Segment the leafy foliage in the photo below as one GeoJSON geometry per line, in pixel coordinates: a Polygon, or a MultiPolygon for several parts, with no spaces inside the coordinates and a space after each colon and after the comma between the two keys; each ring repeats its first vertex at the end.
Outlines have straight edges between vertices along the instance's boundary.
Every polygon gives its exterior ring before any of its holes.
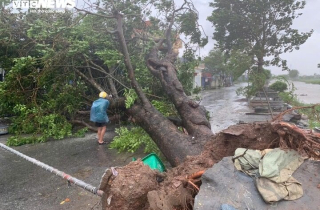
{"type": "Polygon", "coordinates": [[[41,64],[40,60],[30,57],[22,57],[14,60],[15,63],[7,75],[6,80],[1,84],[0,88],[1,94],[0,98],[3,103],[0,103],[0,110],[2,114],[12,115],[11,124],[9,128],[9,132],[17,135],[8,140],[8,145],[19,145],[25,143],[43,142],[50,138],[59,139],[72,135],[72,126],[67,120],[72,118],[77,110],[81,107],[80,99],[77,97],[85,88],[81,82],[75,83],[72,85],[64,81],[63,85],[57,86],[57,83],[49,82],[56,76],[53,71],[49,72],[45,70],[40,70],[41,64]],[[20,134],[31,134],[38,137],[23,137],[19,143],[18,141],[20,134]]]}
{"type": "MultiPolygon", "coordinates": [[[[81,24],[70,26],[84,17],[79,16],[75,18],[68,12],[61,14],[27,14],[13,15],[3,9],[0,13],[0,25],[4,27],[0,32],[0,38],[9,41],[0,43],[0,55],[2,59],[0,66],[6,70],[6,80],[0,84],[0,115],[6,115],[13,116],[9,131],[16,135],[7,144],[19,145],[25,143],[43,142],[50,138],[59,139],[72,135],[72,126],[70,122],[74,119],[78,110],[86,109],[91,102],[85,95],[92,93],[92,87],[84,80],[75,73],[74,69],[88,62],[89,57],[85,55],[88,51],[93,52],[90,59],[109,59],[106,63],[112,65],[116,64],[121,56],[113,48],[109,52],[101,50],[109,43],[104,40],[106,36],[98,33],[93,34],[86,29],[96,23],[93,18],[87,18],[81,24]],[[23,134],[31,134],[35,137],[22,137],[23,134]]],[[[84,129],[74,135],[83,135],[84,129]]],[[[102,65],[105,61],[99,60],[102,65]]]]}
{"type": "Polygon", "coordinates": [[[197,65],[198,67],[199,62],[198,59],[195,59],[194,51],[192,49],[188,48],[187,48],[184,53],[180,62],[178,62],[178,70],[179,68],[178,74],[178,78],[182,85],[187,95],[191,95],[193,88],[194,70],[197,65]]]}
{"type": "Polygon", "coordinates": [[[251,58],[249,74],[249,83],[248,87],[238,90],[248,96],[252,95],[256,91],[262,87],[266,79],[262,67],[271,65],[276,66],[282,66],[283,70],[288,70],[287,64],[286,60],[282,60],[279,56],[283,53],[290,52],[294,50],[298,50],[300,46],[310,37],[313,31],[300,33],[295,29],[291,28],[294,19],[303,14],[298,11],[303,9],[306,3],[305,1],[293,0],[278,1],[278,0],[259,1],[245,0],[241,1],[235,0],[214,0],[209,4],[214,9],[211,15],[207,18],[214,25],[215,29],[213,38],[217,41],[217,45],[220,49],[224,49],[227,53],[234,50],[240,50],[251,58]]]}
{"type": "Polygon", "coordinates": [[[258,65],[258,72],[262,72],[263,65],[272,65],[281,66],[285,69],[287,69],[286,61],[281,59],[279,55],[286,52],[290,52],[296,49],[310,37],[313,31],[299,34],[298,30],[290,28],[294,19],[299,17],[302,13],[297,11],[303,9],[306,3],[305,1],[293,0],[280,1],[276,0],[262,1],[257,1],[245,0],[241,1],[235,0],[215,0],[209,4],[214,9],[211,16],[207,19],[215,25],[214,39],[217,40],[219,48],[228,50],[239,49],[246,51],[248,55],[255,59],[252,65],[258,65]],[[264,60],[265,57],[272,58],[269,60],[264,60]]]}
{"type": "Polygon", "coordinates": [[[197,26],[198,13],[197,15],[197,13],[193,11],[189,11],[189,12],[182,14],[178,17],[177,22],[181,23],[181,27],[180,32],[185,34],[186,36],[190,36],[190,39],[192,43],[199,43],[199,45],[203,47],[204,46],[206,45],[208,41],[208,37],[202,38],[201,37],[201,32],[197,26]]]}
{"type": "Polygon", "coordinates": [[[219,75],[220,77],[225,76],[232,76],[233,80],[235,80],[241,76],[245,71],[250,69],[251,65],[251,61],[250,57],[243,53],[239,50],[233,50],[230,54],[226,53],[219,49],[215,49],[217,50],[212,50],[210,51],[208,56],[204,58],[204,62],[207,70],[213,74],[215,75],[219,75]]]}
{"type": "Polygon", "coordinates": [[[138,97],[136,93],[133,89],[126,89],[124,95],[126,99],[125,100],[125,105],[127,109],[131,107],[137,99],[138,97]]]}
{"type": "Polygon", "coordinates": [[[153,100],[152,101],[152,105],[160,112],[166,117],[173,116],[178,116],[178,114],[174,106],[171,102],[167,101],[153,100]]]}
{"type": "Polygon", "coordinates": [[[233,50],[228,58],[227,65],[228,72],[232,75],[234,80],[238,79],[241,75],[243,75],[245,71],[250,69],[250,67],[252,64],[252,59],[247,55],[239,50],[233,50]]]}
{"type": "Polygon", "coordinates": [[[218,50],[212,50],[208,53],[210,54],[204,58],[204,62],[206,67],[211,73],[216,74],[220,74],[226,72],[227,72],[226,61],[227,61],[227,57],[221,50],[217,49],[218,50]]]}
{"type": "Polygon", "coordinates": [[[251,70],[250,72],[249,70],[248,86],[240,88],[237,89],[237,94],[240,95],[240,94],[244,95],[248,98],[256,94],[256,92],[260,91],[267,83],[267,81],[271,78],[271,74],[270,70],[264,70],[262,74],[255,73],[257,72],[253,70],[251,70]]]}
{"type": "MultiPolygon", "coordinates": [[[[4,9],[0,11],[0,66],[7,72],[5,82],[0,84],[0,115],[12,115],[12,123],[10,127],[10,132],[16,135],[8,143],[14,145],[45,141],[50,138],[59,139],[72,134],[72,123],[79,120],[78,111],[87,111],[98,92],[102,89],[118,97],[125,96],[127,109],[131,107],[133,103],[141,103],[133,89],[137,86],[133,84],[126,70],[126,61],[123,49],[119,44],[119,39],[112,34],[107,32],[116,29],[117,23],[116,19],[101,18],[101,16],[74,14],[69,11],[62,13],[49,13],[45,14],[29,13],[11,14],[10,10],[4,9]],[[32,137],[21,137],[30,133],[32,137]]],[[[153,101],[154,106],[166,115],[177,114],[161,87],[161,83],[152,76],[146,65],[146,54],[158,43],[154,41],[165,36],[173,9],[177,6],[170,1],[156,0],[158,1],[138,0],[130,1],[122,0],[116,1],[104,0],[98,3],[106,10],[94,11],[100,15],[104,12],[114,14],[113,6],[121,13],[129,16],[124,18],[125,23],[123,28],[130,59],[135,73],[135,77],[144,92],[148,94],[148,100],[159,99],[159,101],[153,101]],[[149,6],[157,9],[159,13],[155,17],[149,6]],[[151,25],[142,20],[142,16],[150,20],[151,25]],[[139,34],[148,38],[142,39],[136,34],[139,34]]],[[[203,46],[207,42],[207,38],[202,36],[197,23],[198,15],[191,1],[185,1],[184,7],[177,11],[172,30],[172,35],[167,37],[174,42],[177,34],[183,34],[189,37],[191,43],[203,46]]],[[[193,69],[197,62],[195,58],[193,49],[186,47],[185,56],[185,61],[177,64],[178,69],[177,74],[189,94],[192,90],[193,69]]],[[[80,130],[79,135],[86,130],[80,130]]],[[[159,53],[164,56],[164,52],[159,53]]]]}
{"type": "Polygon", "coordinates": [[[275,82],[269,86],[270,88],[276,91],[283,92],[288,88],[286,83],[281,81],[277,81],[275,82]]]}
{"type": "Polygon", "coordinates": [[[300,104],[300,103],[297,98],[294,92],[295,92],[296,88],[295,89],[294,83],[288,81],[287,75],[283,76],[279,76],[275,77],[277,83],[278,82],[285,83],[287,86],[287,91],[280,92],[279,95],[281,99],[285,102],[289,104],[296,105],[300,104]]]}
{"type": "MultiPolygon", "coordinates": [[[[125,151],[134,152],[141,147],[144,147],[144,151],[145,153],[149,153],[153,152],[158,154],[159,156],[160,154],[160,150],[150,137],[142,128],[138,126],[134,126],[133,128],[129,129],[126,127],[121,127],[117,129],[116,130],[117,135],[118,134],[110,144],[110,148],[116,149],[120,152],[125,151]]],[[[177,116],[177,112],[174,106],[174,105],[167,101],[153,100],[152,105],[166,117],[171,116],[177,116]]]]}
{"type": "Polygon", "coordinates": [[[193,89],[193,94],[199,94],[202,90],[202,88],[201,87],[197,87],[193,89]]]}
{"type": "Polygon", "coordinates": [[[110,144],[110,148],[115,149],[116,149],[120,152],[127,151],[132,153],[142,146],[145,146],[144,151],[145,153],[149,153],[153,152],[159,155],[160,155],[160,151],[156,145],[145,131],[140,127],[134,127],[129,130],[129,129],[125,127],[121,127],[116,129],[116,133],[119,134],[113,140],[110,144]]]}

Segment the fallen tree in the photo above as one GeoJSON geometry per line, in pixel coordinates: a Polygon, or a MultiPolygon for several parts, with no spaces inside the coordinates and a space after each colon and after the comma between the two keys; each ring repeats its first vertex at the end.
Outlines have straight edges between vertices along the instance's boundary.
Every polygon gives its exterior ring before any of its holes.
{"type": "MultiPolygon", "coordinates": [[[[204,108],[189,98],[184,91],[183,87],[178,78],[177,73],[176,63],[179,47],[176,46],[180,40],[178,34],[190,35],[193,43],[202,44],[200,29],[197,25],[198,15],[191,1],[186,0],[181,6],[177,6],[173,1],[167,4],[158,3],[155,8],[159,11],[166,10],[164,23],[158,19],[163,25],[156,25],[158,32],[156,37],[147,32],[147,28],[141,29],[139,33],[133,33],[135,38],[152,43],[152,47],[146,57],[146,64],[152,75],[159,80],[164,91],[168,98],[174,105],[181,119],[182,127],[188,132],[181,132],[176,125],[163,115],[153,106],[138,82],[135,73],[124,32],[125,22],[127,18],[126,14],[122,13],[121,8],[126,3],[122,2],[105,1],[105,7],[100,9],[101,13],[95,13],[85,10],[77,8],[78,12],[84,12],[87,14],[101,17],[114,22],[114,26],[113,30],[107,30],[109,33],[114,34],[119,43],[120,50],[124,58],[124,62],[131,85],[137,95],[138,99],[126,112],[131,116],[133,120],[147,132],[157,145],[171,165],[176,166],[183,162],[188,155],[195,155],[200,154],[204,145],[213,135],[208,121],[206,117],[206,112],[204,108]],[[189,23],[196,28],[191,30],[189,23]]],[[[150,23],[155,25],[156,21],[150,23]]]]}
{"type": "Polygon", "coordinates": [[[3,65],[8,73],[5,83],[0,87],[1,95],[0,113],[9,113],[14,116],[12,129],[18,136],[23,133],[33,133],[35,137],[44,132],[46,134],[40,138],[22,141],[10,140],[9,145],[18,145],[38,141],[42,142],[50,138],[62,138],[72,134],[72,125],[79,124],[95,130],[88,120],[87,114],[93,100],[97,98],[98,92],[104,90],[113,95],[110,108],[110,115],[119,118],[124,116],[143,128],[152,138],[170,163],[175,166],[182,162],[189,155],[195,155],[201,152],[204,144],[211,138],[212,134],[205,109],[195,102],[189,99],[180,80],[184,68],[189,73],[184,80],[190,80],[186,86],[192,86],[193,70],[197,64],[194,50],[189,45],[203,46],[208,39],[202,37],[201,26],[197,23],[198,14],[191,1],[187,0],[178,5],[173,1],[118,1],[106,0],[100,5],[92,5],[92,11],[79,9],[77,15],[67,11],[63,14],[20,14],[22,18],[18,18],[10,13],[10,9],[1,10],[0,24],[7,31],[0,36],[9,41],[0,43],[2,49],[10,49],[10,53],[5,50],[0,51],[2,57],[7,58],[3,65]],[[151,102],[156,99],[174,105],[177,113],[174,122],[158,110],[151,102]],[[178,37],[182,34],[190,38],[190,42],[185,44],[185,52],[181,63],[178,58],[179,50],[182,46],[182,40],[178,37]],[[129,97],[124,98],[126,91],[130,92],[132,100],[130,106],[126,105],[129,97]],[[154,17],[149,6],[152,5],[158,15],[154,17]],[[147,21],[141,19],[143,15],[151,19],[147,21]]]}
{"type": "Polygon", "coordinates": [[[140,161],[130,163],[126,166],[120,168],[116,168],[118,175],[114,175],[111,170],[107,170],[103,177],[100,187],[105,193],[102,199],[103,209],[150,209],[154,210],[169,209],[193,209],[194,196],[198,193],[201,183],[200,177],[205,170],[211,167],[225,157],[234,155],[234,151],[238,148],[245,148],[258,150],[262,150],[270,148],[295,149],[304,157],[316,160],[320,160],[320,134],[300,129],[293,125],[287,123],[276,121],[278,122],[266,123],[242,124],[231,126],[214,136],[210,141],[206,143],[204,151],[199,156],[189,156],[186,160],[178,166],[169,170],[165,173],[160,173],[152,170],[140,161]]]}
{"type": "MultiPolygon", "coordinates": [[[[177,166],[185,160],[187,156],[200,154],[204,146],[213,136],[206,115],[205,109],[187,96],[185,89],[179,79],[181,68],[177,68],[179,50],[182,46],[182,42],[179,36],[183,34],[190,39],[190,43],[185,43],[184,64],[195,59],[194,52],[190,45],[204,46],[208,40],[201,33],[201,27],[198,23],[198,14],[191,0],[185,0],[179,6],[173,1],[120,1],[106,0],[100,5],[92,6],[92,11],[77,8],[79,14],[74,16],[68,12],[64,14],[21,14],[23,18],[19,18],[15,15],[10,15],[10,11],[1,10],[1,26],[6,29],[6,33],[0,34],[9,42],[1,42],[1,49],[10,49],[10,53],[6,50],[1,50],[1,56],[6,58],[5,67],[12,70],[6,78],[8,82],[1,86],[1,100],[7,101],[0,105],[1,111],[10,111],[15,113],[18,119],[14,128],[23,128],[25,132],[47,132],[46,138],[52,137],[61,138],[70,134],[72,127],[69,122],[80,124],[93,128],[77,115],[90,107],[91,103],[96,97],[99,91],[106,90],[114,96],[114,100],[121,103],[116,103],[112,100],[111,109],[114,103],[118,107],[123,106],[124,98],[121,98],[126,90],[133,89],[137,97],[132,99],[132,103],[121,110],[126,115],[145,130],[152,138],[167,159],[173,166],[177,166]],[[167,103],[172,103],[177,111],[177,116],[181,129],[163,114],[159,112],[151,102],[155,98],[165,98],[167,103]],[[158,13],[155,18],[147,8],[152,4],[158,13]],[[143,15],[151,20],[142,20],[143,15]],[[140,76],[152,73],[152,77],[144,76],[140,76]],[[15,55],[8,59],[9,54],[15,55]]],[[[191,79],[193,75],[195,61],[192,66],[187,66],[191,71],[191,79]]]]}

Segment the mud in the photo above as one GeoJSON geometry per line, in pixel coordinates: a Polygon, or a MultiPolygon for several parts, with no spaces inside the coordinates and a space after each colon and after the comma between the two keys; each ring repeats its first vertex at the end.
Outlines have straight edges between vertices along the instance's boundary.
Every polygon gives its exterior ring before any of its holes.
{"type": "Polygon", "coordinates": [[[130,163],[126,166],[122,168],[117,168],[113,170],[113,174],[110,169],[106,173],[99,188],[105,192],[105,196],[103,196],[102,201],[104,207],[109,210],[118,209],[126,210],[131,209],[144,209],[147,202],[147,198],[146,194],[150,191],[154,190],[158,188],[157,176],[157,172],[151,169],[140,161],[135,161],[130,163]]]}
{"type": "Polygon", "coordinates": [[[224,157],[233,156],[235,149],[240,147],[244,148],[261,150],[269,148],[274,148],[278,147],[295,149],[305,156],[315,159],[320,159],[320,135],[305,131],[286,123],[275,123],[268,123],[242,124],[229,127],[213,137],[211,141],[207,143],[205,149],[200,156],[196,156],[188,157],[186,161],[178,166],[162,174],[146,169],[140,160],[125,167],[118,168],[119,174],[123,173],[124,175],[114,176],[109,170],[103,178],[106,181],[104,187],[105,191],[104,201],[113,196],[117,198],[110,201],[108,205],[104,204],[102,209],[139,209],[148,210],[175,209],[193,209],[194,196],[198,193],[201,182],[198,176],[192,175],[210,168],[224,157]],[[161,182],[158,181],[161,175],[165,179],[161,182]]]}

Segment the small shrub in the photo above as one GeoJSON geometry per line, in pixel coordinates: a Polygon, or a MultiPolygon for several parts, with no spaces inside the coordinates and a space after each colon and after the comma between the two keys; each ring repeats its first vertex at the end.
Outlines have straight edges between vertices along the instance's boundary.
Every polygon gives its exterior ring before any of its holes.
{"type": "Polygon", "coordinates": [[[269,86],[270,88],[276,91],[283,92],[288,89],[288,87],[286,83],[281,81],[277,81],[275,82],[269,86]]]}

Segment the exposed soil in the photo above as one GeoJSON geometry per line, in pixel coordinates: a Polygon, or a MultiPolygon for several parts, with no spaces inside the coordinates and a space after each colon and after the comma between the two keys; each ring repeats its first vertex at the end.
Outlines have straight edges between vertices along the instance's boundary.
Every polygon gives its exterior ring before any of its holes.
{"type": "Polygon", "coordinates": [[[144,165],[141,160],[133,162],[124,167],[116,168],[118,175],[116,176],[108,169],[102,180],[100,187],[105,193],[103,197],[103,209],[107,210],[111,209],[134,210],[138,209],[147,210],[154,210],[173,209],[177,210],[184,209],[193,209],[194,198],[198,191],[201,184],[200,178],[202,173],[224,157],[234,155],[234,151],[238,148],[244,148],[261,150],[269,148],[274,148],[278,147],[295,149],[305,156],[315,159],[320,159],[320,135],[303,130],[289,124],[281,122],[275,123],[241,124],[232,126],[225,130],[214,136],[212,140],[206,144],[205,149],[200,156],[196,156],[188,157],[186,161],[178,166],[164,173],[160,173],[144,165]]]}

